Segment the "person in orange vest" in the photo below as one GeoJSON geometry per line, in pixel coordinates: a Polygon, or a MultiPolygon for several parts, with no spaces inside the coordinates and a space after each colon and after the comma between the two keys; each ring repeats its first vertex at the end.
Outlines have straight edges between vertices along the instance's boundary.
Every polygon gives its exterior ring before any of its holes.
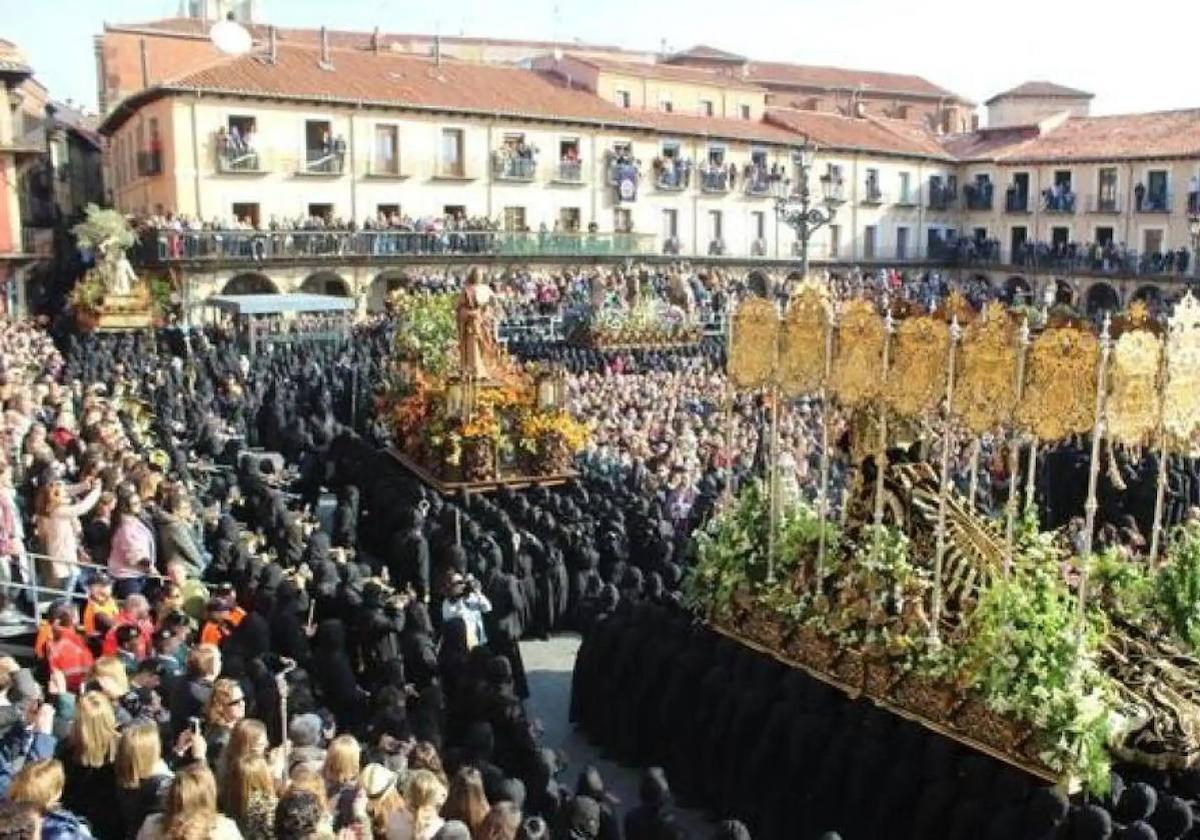
{"type": "Polygon", "coordinates": [[[51,608],[50,619],[47,623],[51,633],[39,656],[45,661],[50,672],[62,672],[67,690],[72,693],[77,692],[92,668],[94,658],[86,642],[76,629],[77,613],[75,606],[69,602],[58,602],[51,608]]]}
{"type": "Polygon", "coordinates": [[[238,608],[231,598],[216,596],[209,600],[206,612],[206,619],[202,627],[200,636],[199,643],[219,646],[233,630],[244,616],[244,612],[238,608]]]}
{"type": "Polygon", "coordinates": [[[151,639],[154,628],[149,603],[145,597],[139,593],[132,593],[126,597],[112,627],[104,637],[103,656],[116,656],[120,647],[116,631],[121,626],[132,625],[139,631],[134,650],[138,662],[147,657],[151,647],[151,639]]]}
{"type": "Polygon", "coordinates": [[[87,587],[87,598],[83,615],[83,630],[85,638],[92,644],[94,653],[99,652],[104,637],[111,628],[116,618],[119,606],[113,597],[111,581],[106,574],[102,573],[91,579],[87,587]]]}

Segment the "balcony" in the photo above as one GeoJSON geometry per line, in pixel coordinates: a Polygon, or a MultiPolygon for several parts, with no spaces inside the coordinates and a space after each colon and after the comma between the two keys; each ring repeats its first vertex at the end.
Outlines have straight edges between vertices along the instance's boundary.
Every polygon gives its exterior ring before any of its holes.
{"type": "Polygon", "coordinates": [[[522,182],[532,182],[536,176],[537,162],[533,158],[498,155],[493,158],[493,174],[496,180],[522,182]]]}
{"type": "Polygon", "coordinates": [[[1077,196],[1073,191],[1067,190],[1056,192],[1049,190],[1045,190],[1042,195],[1040,208],[1042,212],[1054,215],[1071,215],[1076,212],[1077,196]]]}
{"type": "Polygon", "coordinates": [[[1172,196],[1169,191],[1148,191],[1140,194],[1135,186],[1134,195],[1134,208],[1136,213],[1155,214],[1166,214],[1171,212],[1172,196]]]}
{"type": "Polygon", "coordinates": [[[991,211],[993,207],[993,190],[991,184],[987,183],[983,185],[971,184],[964,185],[963,190],[964,203],[968,211],[991,211]]]}
{"type": "Polygon", "coordinates": [[[927,209],[931,211],[941,212],[950,210],[954,206],[956,198],[955,191],[948,186],[932,183],[929,186],[929,192],[927,205],[927,209]]]}
{"type": "Polygon", "coordinates": [[[919,207],[921,200],[921,195],[919,190],[903,189],[894,203],[895,207],[910,208],[919,207]]]}
{"type": "Polygon", "coordinates": [[[845,202],[845,189],[844,180],[840,177],[835,177],[827,175],[820,178],[826,201],[836,204],[840,204],[845,202]]]}
{"type": "Polygon", "coordinates": [[[569,184],[583,184],[582,163],[580,160],[561,160],[558,165],[556,175],[553,180],[558,183],[569,184]]]}
{"type": "Polygon", "coordinates": [[[161,231],[151,234],[137,255],[143,263],[300,261],[315,259],[342,259],[350,257],[383,260],[433,255],[494,256],[640,256],[653,254],[656,246],[656,236],[635,233],[545,232],[502,232],[487,230],[440,230],[416,231],[393,229],[372,230],[268,231],[247,230],[161,231]]]}
{"type": "Polygon", "coordinates": [[[304,165],[299,174],[337,176],[343,175],[344,165],[344,152],[320,148],[307,148],[305,154],[304,165]]]}
{"type": "Polygon", "coordinates": [[[1010,188],[1006,193],[1005,200],[1005,213],[1026,214],[1031,212],[1030,208],[1029,197],[1027,193],[1016,191],[1010,188]]]}
{"type": "Polygon", "coordinates": [[[884,203],[884,197],[877,181],[869,180],[864,184],[864,193],[860,203],[864,205],[880,205],[884,203]]]}
{"type": "Polygon", "coordinates": [[[755,197],[764,197],[772,195],[774,191],[774,184],[778,182],[779,176],[773,177],[764,166],[749,165],[744,172],[743,191],[745,195],[755,197]]]}
{"type": "Polygon", "coordinates": [[[156,176],[162,174],[162,155],[161,151],[142,151],[137,153],[137,174],[141,177],[147,177],[156,176]]]}
{"type": "Polygon", "coordinates": [[[1105,194],[1101,195],[1088,195],[1086,205],[1088,213],[1104,215],[1119,215],[1122,211],[1122,203],[1119,196],[1111,194],[1105,194]]]}
{"type": "Polygon", "coordinates": [[[244,174],[257,175],[265,172],[261,165],[259,152],[255,149],[226,147],[217,149],[216,159],[217,163],[217,171],[222,174],[244,174]]]}
{"type": "Polygon", "coordinates": [[[702,167],[700,171],[700,188],[702,193],[717,194],[722,194],[729,192],[729,171],[723,167],[708,168],[702,167]]]}
{"type": "Polygon", "coordinates": [[[681,163],[673,166],[669,164],[655,170],[655,186],[659,191],[668,192],[681,192],[687,189],[690,184],[691,166],[681,163]]]}

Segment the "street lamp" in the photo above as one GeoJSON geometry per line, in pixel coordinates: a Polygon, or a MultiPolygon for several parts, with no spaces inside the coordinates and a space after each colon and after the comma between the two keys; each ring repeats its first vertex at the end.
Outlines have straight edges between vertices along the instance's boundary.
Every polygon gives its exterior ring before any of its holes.
{"type": "Polygon", "coordinates": [[[777,218],[795,231],[800,253],[802,277],[807,277],[808,267],[808,246],[812,234],[821,227],[831,222],[836,216],[838,208],[842,202],[840,178],[836,183],[831,175],[825,175],[820,178],[822,193],[821,206],[814,206],[809,188],[809,176],[818,148],[805,134],[802,144],[793,152],[793,162],[797,168],[797,180],[795,192],[789,189],[790,183],[785,180],[776,182],[776,198],[775,209],[777,218]]]}
{"type": "Polygon", "coordinates": [[[1200,248],[1200,213],[1193,213],[1189,218],[1189,227],[1190,241],[1192,248],[1192,255],[1194,274],[1200,278],[1200,259],[1198,259],[1200,248]]]}

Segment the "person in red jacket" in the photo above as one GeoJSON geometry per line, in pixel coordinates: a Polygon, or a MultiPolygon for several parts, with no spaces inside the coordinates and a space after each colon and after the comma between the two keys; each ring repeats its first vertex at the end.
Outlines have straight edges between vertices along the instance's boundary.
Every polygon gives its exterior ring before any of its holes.
{"type": "Polygon", "coordinates": [[[39,648],[37,653],[46,663],[50,672],[62,672],[67,690],[76,693],[90,671],[94,660],[86,641],[77,629],[77,612],[75,606],[66,601],[56,603],[51,609],[46,626],[49,632],[43,642],[39,635],[39,648]]]}
{"type": "Polygon", "coordinates": [[[125,598],[111,628],[104,637],[103,656],[116,656],[119,646],[116,631],[120,626],[131,625],[139,629],[139,637],[133,649],[138,661],[144,660],[151,650],[151,640],[154,627],[149,603],[143,595],[134,592],[125,598]]]}

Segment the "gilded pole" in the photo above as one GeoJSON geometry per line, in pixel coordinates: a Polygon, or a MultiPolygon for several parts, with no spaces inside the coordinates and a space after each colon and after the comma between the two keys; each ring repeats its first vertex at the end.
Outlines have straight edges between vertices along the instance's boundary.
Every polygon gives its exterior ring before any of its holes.
{"type": "Polygon", "coordinates": [[[828,483],[830,467],[829,446],[831,416],[832,412],[828,384],[832,372],[834,325],[836,314],[836,305],[832,305],[826,320],[824,375],[819,393],[822,416],[822,437],[820,463],[818,507],[819,525],[818,548],[814,577],[817,591],[820,591],[826,547],[826,526],[829,511],[828,490],[828,483]]]}
{"type": "Polygon", "coordinates": [[[943,595],[942,571],[946,545],[946,513],[950,484],[950,469],[951,453],[954,443],[952,408],[956,369],[956,351],[962,332],[955,315],[949,329],[949,354],[947,374],[941,458],[941,469],[933,578],[930,639],[935,646],[940,644],[939,627],[942,609],[943,595]]]}
{"type": "MultiPolygon", "coordinates": [[[[879,424],[879,434],[875,464],[876,469],[875,482],[873,559],[878,559],[882,546],[882,530],[884,510],[884,497],[888,420],[888,412],[885,400],[881,399],[877,402],[880,411],[879,424]]],[[[895,325],[889,308],[885,315],[882,360],[882,382],[886,385],[890,360],[891,343],[895,325]]]]}
{"type": "Polygon", "coordinates": [[[1031,436],[1026,478],[1025,487],[1025,510],[1028,511],[1034,508],[1035,496],[1036,467],[1038,452],[1038,442],[1035,436],[1031,436]]]}
{"type": "Polygon", "coordinates": [[[969,471],[968,500],[969,509],[974,511],[976,502],[978,487],[978,474],[979,460],[981,452],[981,443],[977,436],[972,443],[970,452],[969,471]]]}
{"type": "MultiPolygon", "coordinates": [[[[1157,560],[1161,536],[1167,478],[1167,460],[1168,456],[1167,445],[1168,436],[1165,427],[1166,397],[1160,393],[1157,423],[1158,447],[1158,457],[1155,500],[1149,555],[1152,563],[1157,560]]],[[[1159,389],[1165,389],[1169,370],[1168,362],[1169,342],[1164,342],[1160,356],[1159,375],[1159,389]]]]}
{"type": "MultiPolygon", "coordinates": [[[[1019,475],[1019,456],[1020,434],[1014,431],[1009,448],[1009,492],[1006,507],[1005,549],[1004,572],[1006,576],[1010,573],[1013,563],[1015,524],[1019,475]]],[[[1026,359],[1030,342],[1029,318],[1025,318],[1018,334],[1018,349],[1016,371],[1016,384],[1015,395],[1018,405],[1023,395],[1026,359]]]]}
{"type": "Polygon", "coordinates": [[[1082,647],[1085,632],[1086,618],[1087,588],[1097,506],[1097,491],[1101,440],[1105,432],[1104,415],[1107,386],[1107,369],[1112,346],[1110,334],[1110,318],[1106,314],[1099,338],[1099,357],[1096,381],[1096,393],[1087,497],[1085,503],[1085,522],[1079,563],[1077,643],[1082,647]]]}

